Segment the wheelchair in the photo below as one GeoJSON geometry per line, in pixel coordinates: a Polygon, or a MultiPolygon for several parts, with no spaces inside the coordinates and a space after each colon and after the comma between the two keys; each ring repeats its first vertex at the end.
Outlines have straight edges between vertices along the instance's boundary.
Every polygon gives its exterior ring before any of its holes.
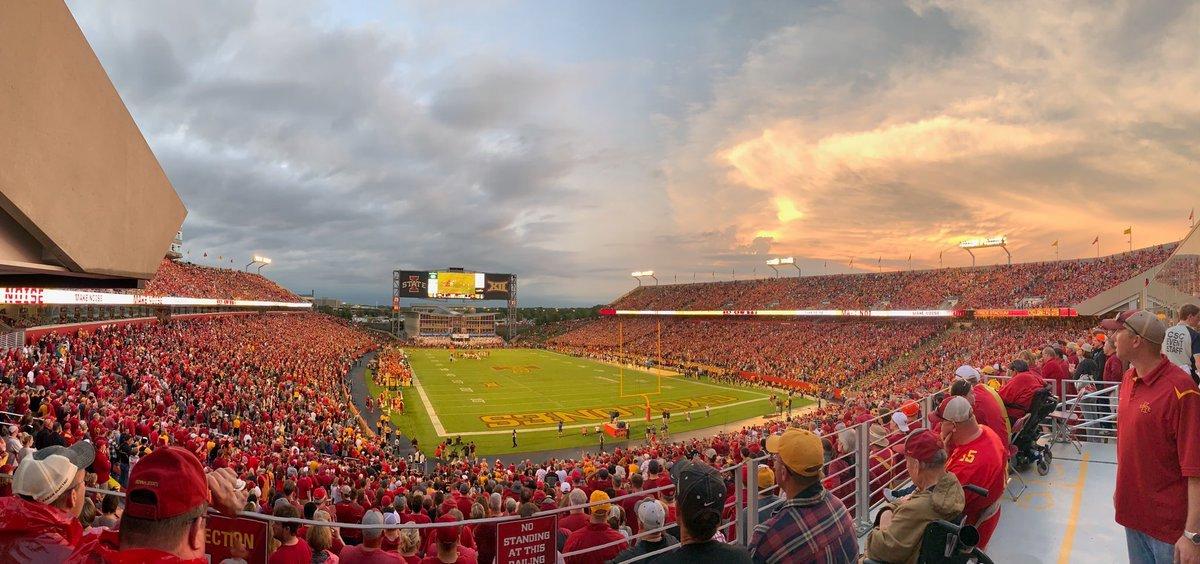
{"type": "MultiPolygon", "coordinates": [[[[966,523],[966,515],[957,518],[954,522],[943,520],[935,520],[927,525],[922,536],[917,562],[921,564],[995,564],[977,545],[980,539],[977,529],[973,526],[966,523]]],[[[963,486],[965,489],[986,497],[989,490],[978,486],[968,484],[963,486]]],[[[889,564],[884,562],[866,558],[864,564],[889,564]]]]}

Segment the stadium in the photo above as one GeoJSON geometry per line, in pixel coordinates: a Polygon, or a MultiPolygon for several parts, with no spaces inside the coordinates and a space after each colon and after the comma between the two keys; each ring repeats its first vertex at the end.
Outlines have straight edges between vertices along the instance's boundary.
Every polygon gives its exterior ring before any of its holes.
{"type": "MultiPolygon", "coordinates": [[[[1135,249],[1130,228],[1125,252],[1045,261],[883,271],[875,272],[779,275],[794,257],[763,258],[774,276],[660,284],[653,271],[633,272],[638,286],[577,319],[522,327],[517,291],[527,276],[459,266],[397,264],[375,285],[390,292],[389,324],[338,318],[272,278],[272,259],[193,256],[181,231],[187,210],[65,5],[57,1],[0,7],[0,75],[15,86],[3,96],[29,111],[0,112],[0,131],[33,132],[20,151],[0,152],[0,435],[0,560],[15,562],[322,561],[320,553],[350,561],[465,562],[613,562],[694,561],[703,549],[731,561],[928,562],[1121,562],[1130,516],[1117,488],[1156,477],[1120,475],[1119,433],[1137,427],[1138,448],[1172,451],[1144,422],[1172,397],[1131,396],[1149,356],[1133,357],[1131,341],[1170,343],[1169,333],[1200,322],[1200,226],[1191,225],[1171,240],[1135,249]],[[896,529],[928,497],[957,493],[957,506],[924,520],[903,541],[896,529]],[[830,509],[821,532],[781,529],[781,517],[816,504],[830,509]],[[72,159],[62,140],[103,153],[72,159]]],[[[1162,501],[1162,527],[1173,530],[1186,497],[1162,501]]],[[[1000,237],[960,242],[967,253],[1008,244],[1000,237]]],[[[1173,406],[1159,430],[1195,414],[1173,406]]],[[[1171,383],[1179,406],[1197,387],[1171,383]]],[[[1175,475],[1167,488],[1190,487],[1191,477],[1175,475]]],[[[1195,455],[1182,445],[1175,465],[1195,455]]]]}

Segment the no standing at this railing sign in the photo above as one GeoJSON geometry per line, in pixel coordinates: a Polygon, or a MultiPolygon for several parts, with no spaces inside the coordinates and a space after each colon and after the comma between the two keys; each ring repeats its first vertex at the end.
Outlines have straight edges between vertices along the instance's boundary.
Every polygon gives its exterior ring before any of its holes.
{"type": "Polygon", "coordinates": [[[497,564],[553,564],[556,560],[556,515],[550,515],[522,520],[498,523],[497,528],[497,564]]]}

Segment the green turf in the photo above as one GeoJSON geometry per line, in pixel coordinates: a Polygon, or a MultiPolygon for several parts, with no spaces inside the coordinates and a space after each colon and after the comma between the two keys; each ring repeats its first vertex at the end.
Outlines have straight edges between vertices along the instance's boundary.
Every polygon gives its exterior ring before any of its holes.
{"type": "MultiPolygon", "coordinates": [[[[416,387],[404,389],[406,413],[394,415],[392,420],[404,433],[417,437],[428,454],[441,437],[461,435],[464,442],[475,441],[480,454],[524,452],[597,445],[598,439],[594,432],[584,438],[579,427],[601,425],[612,409],[622,410],[621,418],[630,421],[632,441],[644,439],[645,397],[650,399],[655,426],[661,424],[660,413],[665,408],[673,412],[670,427],[672,435],[691,430],[723,426],[768,413],[767,390],[728,386],[674,376],[657,376],[641,370],[619,367],[541,350],[525,349],[492,350],[489,359],[448,361],[449,351],[441,349],[409,349],[409,357],[417,378],[431,405],[426,405],[416,387]],[[518,448],[512,448],[511,431],[518,429],[518,448]],[[564,420],[564,437],[558,437],[557,421],[564,420]],[[436,431],[433,416],[440,422],[444,433],[436,431]],[[688,423],[686,411],[694,411],[688,423]],[[705,417],[705,404],[712,414],[705,417]]],[[[367,375],[372,393],[380,393],[367,375]]],[[[605,445],[615,445],[610,436],[605,445]]]]}

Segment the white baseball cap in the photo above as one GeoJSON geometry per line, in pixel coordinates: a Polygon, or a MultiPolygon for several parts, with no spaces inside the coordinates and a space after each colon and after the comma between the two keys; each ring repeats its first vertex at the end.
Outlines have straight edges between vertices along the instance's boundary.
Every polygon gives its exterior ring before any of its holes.
{"type": "Polygon", "coordinates": [[[973,380],[978,381],[981,375],[979,371],[975,368],[969,365],[962,365],[956,369],[955,374],[959,379],[973,380]]]}
{"type": "Polygon", "coordinates": [[[645,499],[637,507],[637,515],[643,529],[654,529],[662,527],[665,521],[666,513],[663,505],[656,500],[650,499],[645,499]]]}
{"type": "Polygon", "coordinates": [[[27,496],[40,503],[48,503],[58,498],[70,488],[79,470],[88,466],[93,462],[95,454],[94,447],[88,442],[82,441],[68,448],[56,445],[41,449],[28,456],[18,464],[13,477],[13,490],[15,494],[27,496]]]}
{"type": "Polygon", "coordinates": [[[892,414],[891,420],[898,428],[902,433],[908,433],[910,429],[909,426],[909,421],[907,415],[899,411],[897,411],[892,414]]]}

